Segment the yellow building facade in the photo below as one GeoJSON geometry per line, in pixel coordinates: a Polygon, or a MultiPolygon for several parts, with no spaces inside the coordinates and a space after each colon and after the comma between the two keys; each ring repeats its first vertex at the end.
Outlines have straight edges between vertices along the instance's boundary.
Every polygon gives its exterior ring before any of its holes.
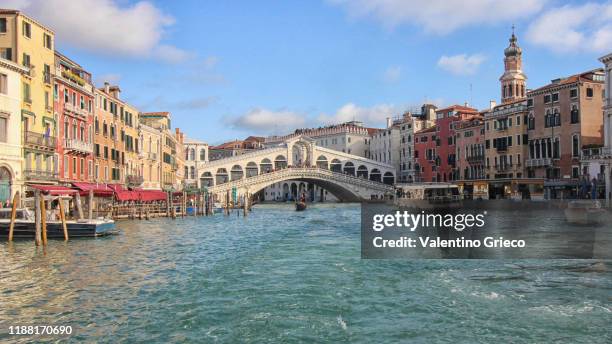
{"type": "Polygon", "coordinates": [[[54,65],[54,35],[53,31],[18,11],[12,10],[0,10],[0,21],[5,22],[5,32],[0,33],[0,57],[14,62],[26,68],[27,72],[23,74],[21,86],[21,112],[22,128],[21,137],[23,145],[23,180],[28,183],[53,184],[57,183],[57,167],[58,157],[55,152],[57,127],[53,111],[53,78],[52,69],[54,65]]]}

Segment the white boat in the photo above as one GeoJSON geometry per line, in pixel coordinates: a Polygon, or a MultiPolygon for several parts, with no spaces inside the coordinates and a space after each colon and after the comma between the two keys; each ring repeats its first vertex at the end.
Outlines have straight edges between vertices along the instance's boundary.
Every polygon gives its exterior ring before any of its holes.
{"type": "MultiPolygon", "coordinates": [[[[116,232],[115,223],[113,220],[100,218],[98,219],[92,219],[70,220],[66,221],[69,238],[80,237],[92,237],[108,235],[116,232]]],[[[17,239],[22,238],[30,239],[35,237],[35,221],[33,212],[26,209],[16,209],[16,218],[13,231],[13,237],[17,239]]],[[[2,208],[0,211],[0,238],[8,238],[10,227],[12,208],[2,208]]],[[[62,222],[54,219],[47,219],[46,224],[48,238],[64,239],[63,227],[62,222]]]]}

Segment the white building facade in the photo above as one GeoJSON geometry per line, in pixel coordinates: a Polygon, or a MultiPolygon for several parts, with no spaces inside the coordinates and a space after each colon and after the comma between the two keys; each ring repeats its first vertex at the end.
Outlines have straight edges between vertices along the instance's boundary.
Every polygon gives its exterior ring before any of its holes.
{"type": "Polygon", "coordinates": [[[21,137],[21,75],[27,71],[14,63],[4,59],[0,59],[0,173],[0,200],[4,205],[9,199],[10,201],[17,190],[23,194],[23,180],[21,150],[22,150],[21,137]]]}
{"type": "Polygon", "coordinates": [[[200,170],[203,164],[209,161],[209,145],[202,141],[186,138],[184,142],[185,158],[184,173],[185,177],[184,181],[186,188],[196,188],[200,189],[204,186],[201,181],[200,170]]]}
{"type": "Polygon", "coordinates": [[[606,66],[604,67],[605,75],[603,113],[603,124],[604,146],[600,148],[594,148],[584,149],[582,153],[582,162],[583,174],[591,177],[591,187],[593,188],[600,183],[604,184],[605,192],[605,199],[609,201],[612,200],[612,53],[603,56],[599,60],[606,66]]]}

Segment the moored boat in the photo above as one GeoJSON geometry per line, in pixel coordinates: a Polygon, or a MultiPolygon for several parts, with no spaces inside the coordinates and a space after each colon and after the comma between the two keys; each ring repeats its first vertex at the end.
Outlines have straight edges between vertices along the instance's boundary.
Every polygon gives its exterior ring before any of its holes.
{"type": "MultiPolygon", "coordinates": [[[[72,220],[66,221],[69,238],[82,237],[93,237],[109,235],[117,231],[113,220],[99,218],[101,219],[92,219],[72,220]]],[[[35,227],[35,221],[33,213],[26,209],[17,209],[13,233],[13,238],[34,239],[36,230],[35,227]]],[[[53,238],[64,239],[63,225],[61,221],[53,220],[46,220],[47,238],[53,238]]],[[[10,219],[12,209],[8,208],[4,208],[0,210],[0,238],[8,238],[11,220],[10,219]]]]}
{"type": "Polygon", "coordinates": [[[301,211],[306,210],[307,206],[305,202],[299,201],[301,202],[296,202],[296,211],[301,211]]]}

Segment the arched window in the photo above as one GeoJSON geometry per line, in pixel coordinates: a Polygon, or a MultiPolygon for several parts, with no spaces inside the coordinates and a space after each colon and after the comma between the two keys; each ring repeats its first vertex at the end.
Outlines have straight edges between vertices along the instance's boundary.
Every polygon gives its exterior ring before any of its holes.
{"type": "Polygon", "coordinates": [[[574,157],[578,157],[580,153],[580,152],[579,136],[576,134],[573,135],[572,136],[572,156],[574,157]]]}
{"type": "Polygon", "coordinates": [[[206,161],[206,151],[203,147],[201,150],[200,148],[200,155],[199,159],[202,161],[206,161]]]}
{"type": "Polygon", "coordinates": [[[579,111],[577,105],[572,105],[571,114],[571,122],[572,124],[579,123],[580,121],[579,115],[579,111]]]}

